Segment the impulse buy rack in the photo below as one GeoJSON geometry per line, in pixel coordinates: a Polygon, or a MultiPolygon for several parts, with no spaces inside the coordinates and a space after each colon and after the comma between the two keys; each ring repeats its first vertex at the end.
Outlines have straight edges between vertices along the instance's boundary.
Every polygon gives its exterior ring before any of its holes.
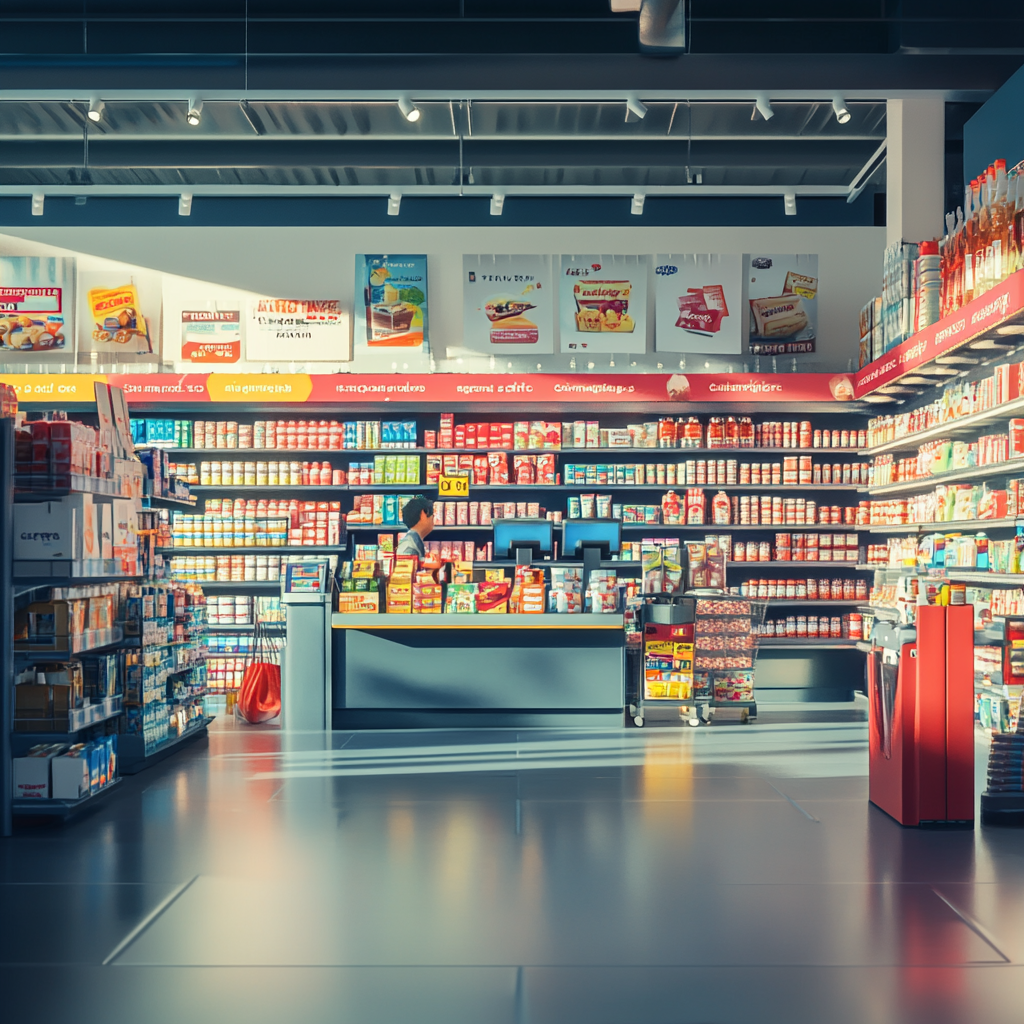
{"type": "MultiPolygon", "coordinates": [[[[201,514],[215,499],[320,499],[340,502],[344,514],[352,512],[352,495],[438,494],[435,484],[426,485],[428,459],[506,451],[510,470],[516,456],[551,457],[558,483],[470,482],[470,497],[483,503],[534,504],[566,517],[584,493],[601,492],[623,508],[625,555],[601,562],[621,578],[640,577],[639,543],[649,537],[684,541],[725,540],[734,557],[728,563],[728,585],[774,595],[765,601],[773,635],[762,638],[756,672],[760,699],[846,700],[863,681],[863,660],[844,627],[860,602],[856,581],[866,590],[865,527],[857,523],[857,432],[865,430],[867,407],[853,401],[849,375],[458,375],[240,375],[216,374],[111,376],[105,379],[125,387],[133,417],[252,425],[261,420],[414,420],[413,447],[269,449],[168,446],[171,461],[199,466],[203,461],[231,463],[230,482],[194,486],[201,514]],[[704,442],[696,447],[561,447],[526,447],[484,448],[424,447],[428,432],[440,433],[441,415],[449,412],[458,424],[486,420],[585,420],[598,426],[597,442],[639,421],[696,417],[706,432],[710,417],[750,416],[756,423],[803,422],[811,424],[805,439],[793,431],[785,448],[782,430],[761,448],[704,442]],[[246,470],[273,459],[314,460],[330,467],[332,484],[246,483],[246,470]],[[692,486],[707,489],[707,521],[664,522],[662,500],[667,490],[692,486]],[[410,483],[352,482],[351,465],[391,455],[413,460],[410,483]],[[703,463],[702,476],[670,485],[657,469],[703,463]],[[712,522],[712,495],[727,495],[730,507],[726,522],[712,522]],[[805,460],[799,479],[783,475],[790,460],[805,460]],[[741,518],[740,504],[757,512],[750,522],[741,518]],[[336,470],[345,472],[345,484],[333,484],[336,470]],[[811,634],[796,629],[813,621],[811,634]]],[[[50,377],[40,374],[5,379],[20,388],[26,410],[60,407],[86,412],[94,378],[50,377]]],[[[348,521],[344,546],[304,545],[293,551],[350,559],[356,543],[374,543],[377,534],[400,532],[400,524],[348,521]]],[[[433,539],[473,547],[474,557],[492,536],[490,524],[457,521],[436,529],[433,539]]],[[[206,547],[194,544],[164,549],[164,557],[270,556],[294,549],[206,547]]],[[[278,594],[277,580],[202,580],[208,595],[278,594]]],[[[579,617],[557,615],[555,624],[573,630],[579,617]]],[[[628,700],[620,693],[619,713],[628,700]]]]}

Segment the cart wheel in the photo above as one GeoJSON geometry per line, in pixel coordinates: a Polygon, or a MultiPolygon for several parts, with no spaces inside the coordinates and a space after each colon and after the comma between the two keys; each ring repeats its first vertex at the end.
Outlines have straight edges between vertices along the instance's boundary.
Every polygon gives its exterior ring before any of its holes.
{"type": "Polygon", "coordinates": [[[700,719],[696,717],[691,717],[693,718],[688,719],[688,725],[691,727],[698,727],[700,724],[700,719]]]}
{"type": "Polygon", "coordinates": [[[642,728],[644,724],[644,718],[640,715],[636,715],[633,720],[636,727],[642,728]]]}

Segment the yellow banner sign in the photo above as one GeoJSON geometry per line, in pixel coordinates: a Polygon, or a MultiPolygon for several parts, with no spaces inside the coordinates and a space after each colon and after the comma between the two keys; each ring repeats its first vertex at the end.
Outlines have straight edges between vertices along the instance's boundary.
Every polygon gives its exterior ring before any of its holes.
{"type": "Polygon", "coordinates": [[[12,374],[0,376],[0,382],[8,384],[15,389],[20,404],[52,402],[58,400],[65,402],[95,402],[94,383],[107,381],[106,375],[74,374],[39,374],[12,374]]]}

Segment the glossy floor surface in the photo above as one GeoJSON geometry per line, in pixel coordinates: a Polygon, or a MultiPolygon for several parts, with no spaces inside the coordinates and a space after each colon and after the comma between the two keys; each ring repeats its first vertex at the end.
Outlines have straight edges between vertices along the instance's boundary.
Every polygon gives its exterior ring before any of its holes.
{"type": "Polygon", "coordinates": [[[1024,832],[989,829],[957,834],[905,830],[867,803],[865,704],[765,709],[756,725],[587,731],[371,732],[318,736],[223,726],[163,764],[125,782],[88,816],[60,827],[22,824],[13,840],[0,840],[0,989],[5,1021],[122,1024],[311,1022],[481,1024],[803,1024],[983,1024],[1024,1019],[1024,832]]]}

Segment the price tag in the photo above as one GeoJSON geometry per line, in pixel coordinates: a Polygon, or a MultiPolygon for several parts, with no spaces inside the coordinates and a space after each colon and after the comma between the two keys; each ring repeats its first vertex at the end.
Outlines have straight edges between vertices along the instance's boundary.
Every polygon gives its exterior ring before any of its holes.
{"type": "Polygon", "coordinates": [[[440,498],[469,498],[469,474],[452,475],[441,475],[438,482],[438,494],[440,498]]]}

